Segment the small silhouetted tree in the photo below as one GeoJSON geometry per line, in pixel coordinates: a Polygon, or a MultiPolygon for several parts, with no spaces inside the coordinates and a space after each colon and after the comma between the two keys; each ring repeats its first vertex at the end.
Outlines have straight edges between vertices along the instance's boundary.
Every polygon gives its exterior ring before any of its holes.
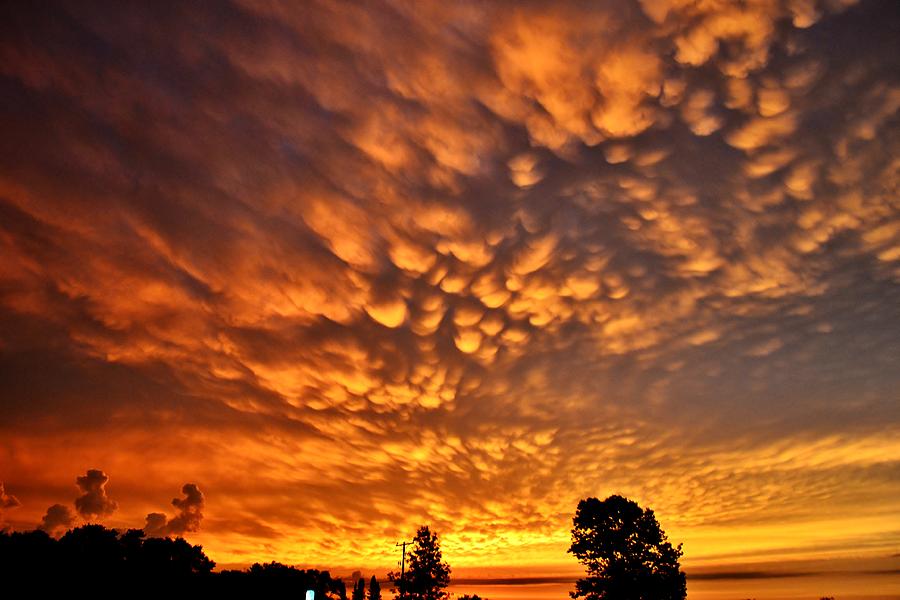
{"type": "Polygon", "coordinates": [[[404,576],[395,572],[389,573],[389,579],[395,584],[397,593],[396,600],[447,600],[450,594],[444,590],[449,585],[450,573],[450,566],[443,561],[437,535],[431,532],[428,526],[422,526],[418,530],[413,541],[412,549],[407,553],[407,568],[404,576]]]}
{"type": "Polygon", "coordinates": [[[615,494],[602,501],[592,497],[580,501],[573,521],[572,544],[568,551],[587,567],[587,577],[577,581],[575,591],[569,594],[575,600],[582,597],[588,600],[684,600],[686,596],[686,582],[684,573],[680,570],[679,559],[682,554],[681,545],[674,547],[667,541],[651,509],[642,509],[637,503],[615,494]]]}
{"type": "Polygon", "coordinates": [[[368,600],[381,600],[381,590],[380,585],[375,576],[373,575],[371,578],[369,583],[368,600]]]}
{"type": "Polygon", "coordinates": [[[339,600],[347,600],[346,589],[346,585],[342,579],[334,579],[331,583],[329,590],[332,594],[336,595],[339,600]]]}
{"type": "Polygon", "coordinates": [[[354,585],[353,591],[351,596],[352,600],[365,600],[365,581],[361,576],[354,585]]]}

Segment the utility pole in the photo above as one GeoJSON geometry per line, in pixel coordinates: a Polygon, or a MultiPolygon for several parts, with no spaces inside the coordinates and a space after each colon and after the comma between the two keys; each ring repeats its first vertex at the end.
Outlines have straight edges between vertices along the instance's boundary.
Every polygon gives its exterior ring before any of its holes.
{"type": "Polygon", "coordinates": [[[405,599],[404,598],[404,590],[403,590],[405,578],[405,564],[406,546],[412,542],[404,541],[395,544],[396,547],[402,547],[401,568],[401,575],[400,582],[398,586],[399,595],[401,600],[405,599]]]}

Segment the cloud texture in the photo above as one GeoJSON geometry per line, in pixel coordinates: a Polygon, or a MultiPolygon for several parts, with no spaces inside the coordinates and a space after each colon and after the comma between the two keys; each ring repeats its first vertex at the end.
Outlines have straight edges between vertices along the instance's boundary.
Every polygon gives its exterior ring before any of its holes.
{"type": "MultiPolygon", "coordinates": [[[[199,539],[220,564],[268,558],[332,565],[393,565],[393,542],[424,521],[442,534],[450,564],[564,564],[568,527],[579,497],[619,492],[650,506],[693,564],[864,551],[879,554],[896,545],[900,458],[900,339],[899,14],[893,2],[834,0],[345,3],[322,1],[299,5],[260,3],[3,6],[0,15],[0,384],[3,392],[0,443],[4,480],[16,483],[31,523],[72,470],[103,463],[117,478],[118,519],[139,523],[158,497],[187,479],[201,481],[212,499],[199,539]]],[[[195,532],[204,496],[188,483],[173,519],[151,512],[146,524],[171,532],[195,532]]],[[[81,516],[110,516],[117,504],[105,495],[106,474],[88,470],[77,505],[81,516]]]]}

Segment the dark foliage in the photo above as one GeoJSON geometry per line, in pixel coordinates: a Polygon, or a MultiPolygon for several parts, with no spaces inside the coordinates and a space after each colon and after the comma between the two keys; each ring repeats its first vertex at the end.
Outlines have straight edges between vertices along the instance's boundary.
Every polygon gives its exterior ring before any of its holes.
{"type": "Polygon", "coordinates": [[[374,575],[373,575],[369,583],[368,600],[381,600],[381,588],[379,583],[374,575]]]}
{"type": "Polygon", "coordinates": [[[400,573],[390,572],[388,577],[394,583],[397,594],[397,600],[446,600],[450,594],[444,590],[449,585],[450,575],[450,568],[448,564],[442,561],[442,556],[437,537],[427,526],[421,526],[414,537],[412,549],[407,553],[407,561],[405,574],[401,577],[400,573]]]}
{"type": "Polygon", "coordinates": [[[680,569],[681,545],[674,547],[668,542],[651,509],[643,509],[634,502],[615,494],[603,501],[591,497],[579,502],[573,522],[572,543],[569,550],[587,567],[588,577],[576,581],[576,590],[569,595],[574,599],[583,597],[587,600],[683,600],[686,596],[686,582],[684,573],[680,569]]]}
{"type": "Polygon", "coordinates": [[[334,580],[333,589],[334,593],[339,600],[347,600],[346,587],[345,582],[341,579],[334,580]]]}
{"type": "Polygon", "coordinates": [[[317,600],[326,598],[339,599],[346,599],[346,589],[343,581],[331,577],[329,572],[312,569],[305,570],[275,562],[261,564],[255,563],[246,571],[227,570],[217,575],[217,585],[212,589],[220,589],[229,595],[239,595],[243,597],[291,597],[302,598],[307,590],[314,590],[317,600]]]}
{"type": "Polygon", "coordinates": [[[132,529],[122,532],[99,525],[86,525],[69,531],[58,540],[39,530],[24,532],[0,532],[0,592],[17,587],[27,591],[28,596],[54,596],[83,591],[94,597],[142,597],[161,594],[178,597],[198,595],[202,597],[302,597],[307,590],[314,590],[316,599],[345,600],[346,592],[343,581],[332,578],[327,571],[303,570],[277,563],[255,564],[245,571],[211,572],[216,564],[204,554],[200,545],[193,546],[182,538],[147,538],[142,530],[132,529]]]}
{"type": "Polygon", "coordinates": [[[6,581],[26,581],[48,585],[68,579],[95,579],[103,581],[132,580],[143,577],[156,581],[209,576],[215,564],[203,552],[201,546],[192,546],[182,538],[145,538],[141,530],[128,530],[123,533],[94,523],[70,530],[58,540],[39,530],[24,532],[0,533],[0,567],[6,581]]]}
{"type": "Polygon", "coordinates": [[[352,600],[365,600],[365,580],[360,577],[354,585],[354,588],[351,597],[352,600]]]}

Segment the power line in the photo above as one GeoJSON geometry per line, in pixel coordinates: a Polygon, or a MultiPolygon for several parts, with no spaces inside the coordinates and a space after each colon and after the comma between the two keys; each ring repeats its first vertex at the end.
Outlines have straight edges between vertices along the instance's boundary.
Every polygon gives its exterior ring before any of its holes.
{"type": "Polygon", "coordinates": [[[396,547],[402,547],[401,566],[401,574],[400,581],[398,587],[399,595],[402,600],[403,596],[404,598],[403,589],[405,571],[405,565],[406,545],[413,543],[409,541],[403,541],[395,544],[396,547]]]}

